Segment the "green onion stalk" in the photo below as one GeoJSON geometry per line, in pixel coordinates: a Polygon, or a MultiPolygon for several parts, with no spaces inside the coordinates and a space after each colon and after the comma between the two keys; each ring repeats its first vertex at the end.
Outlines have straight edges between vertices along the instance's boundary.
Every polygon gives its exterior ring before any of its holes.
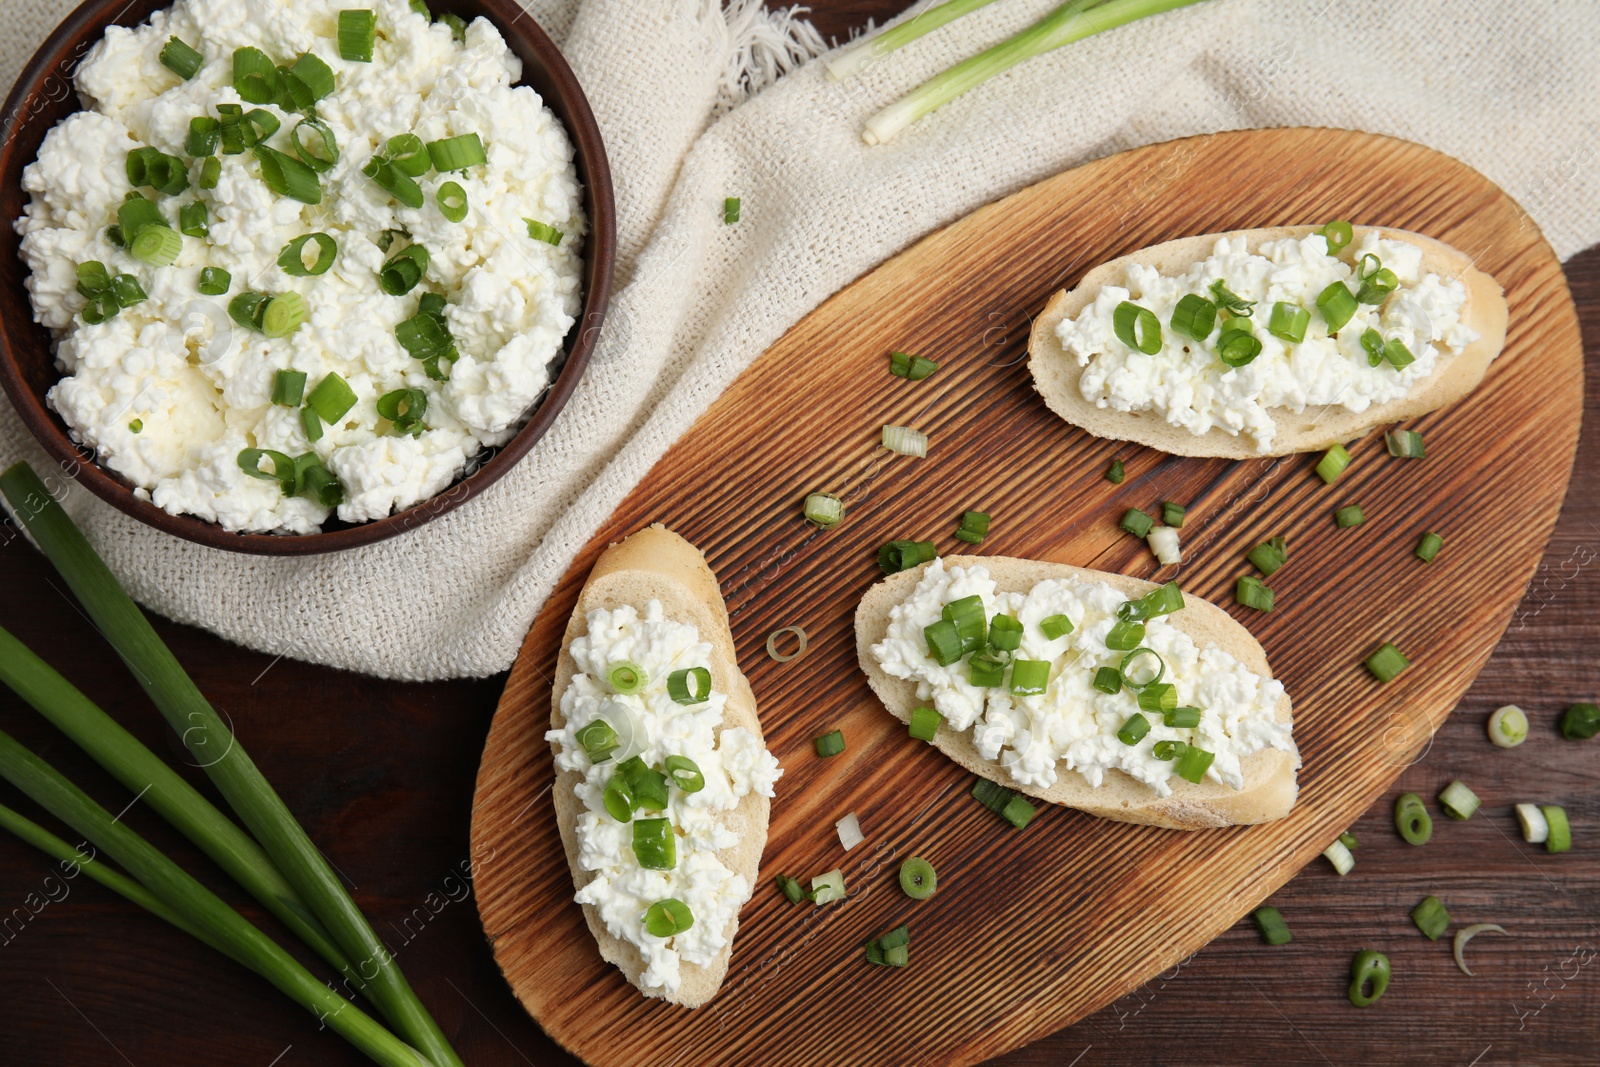
{"type": "Polygon", "coordinates": [[[219,716],[34,471],[24,462],[0,474],[0,491],[46,557],[56,567],[91,620],[129,666],[148,695],[273,862],[338,944],[399,1036],[420,1051],[437,1067],[463,1067],[462,1062],[322,855],[219,716]]]}
{"type": "Polygon", "coordinates": [[[182,921],[193,925],[195,935],[254,971],[310,1011],[372,1059],[386,1067],[428,1067],[428,1060],[320,981],[277,944],[47,764],[7,734],[0,732],[0,775],[115,860],[182,921]]]}
{"type": "Polygon", "coordinates": [[[946,0],[882,32],[855,42],[824,61],[830,80],[839,81],[847,79],[863,71],[875,61],[946,25],[951,22],[990,4],[994,0],[946,0]]]}
{"type": "Polygon", "coordinates": [[[992,78],[1031,58],[1104,31],[1156,14],[1199,2],[1195,0],[1075,0],[1058,8],[1030,28],[954,66],[868,119],[861,135],[868,144],[884,144],[921,117],[992,78]]]}

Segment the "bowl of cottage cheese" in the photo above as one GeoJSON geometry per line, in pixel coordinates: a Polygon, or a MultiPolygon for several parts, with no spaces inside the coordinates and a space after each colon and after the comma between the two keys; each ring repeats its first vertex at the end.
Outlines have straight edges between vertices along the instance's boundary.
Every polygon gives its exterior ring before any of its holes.
{"type": "Polygon", "coordinates": [[[607,159],[584,95],[556,48],[513,0],[291,0],[86,3],[57,30],[24,71],[0,120],[0,380],[20,415],[54,459],[100,497],[151,526],[211,546],[256,553],[314,553],[379,541],[452,509],[496,480],[546,433],[583,374],[609,295],[615,224],[607,159]]]}

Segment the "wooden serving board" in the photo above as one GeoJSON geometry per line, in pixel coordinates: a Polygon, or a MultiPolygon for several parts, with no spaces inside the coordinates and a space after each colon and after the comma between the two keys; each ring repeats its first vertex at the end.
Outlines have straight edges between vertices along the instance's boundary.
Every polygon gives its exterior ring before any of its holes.
{"type": "Polygon", "coordinates": [[[505,690],[480,769],[472,830],[480,914],[515,994],[551,1036],[590,1064],[972,1064],[1055,1030],[1103,1006],[1205,945],[1308,863],[1416,758],[1492,651],[1539,560],[1564,495],[1582,416],[1582,358],[1577,321],[1559,264],[1532,222],[1501,190],[1458,161],[1414,144],[1352,131],[1288,129],[1215,134],[1128,151],[1043,181],[934,234],[832,297],[754,363],[632,493],[579,557],[534,625],[505,690]],[[857,670],[851,615],[877,574],[875,548],[890,537],[935,538],[946,555],[1007,554],[1156,577],[1148,548],[1116,527],[1123,510],[1166,499],[1187,505],[1183,566],[1158,573],[1230,609],[1258,636],[1294,699],[1303,791],[1291,817],[1267,826],[1187,833],[1119,825],[1052,807],[1018,833],[967,796],[973,779],[886,714],[857,670]],[[1334,488],[1321,485],[1309,456],[1241,461],[1186,459],[1095,439],[1053,417],[1034,393],[1024,362],[1030,316],[1097,262],[1181,235],[1340,218],[1421,230],[1469,253],[1506,288],[1511,310],[1508,344],[1481,387],[1464,402],[1410,423],[1426,435],[1425,461],[1392,460],[1377,433],[1353,446],[1354,464],[1334,488]],[[604,545],[659,520],[701,546],[720,579],[769,744],[784,766],[759,885],[745,911],[727,982],[716,1000],[693,1013],[642,997],[601,961],[577,907],[550,806],[549,679],[563,628],[588,569],[604,545]],[[1279,532],[1289,536],[1292,561],[1271,580],[1280,608],[1266,616],[1231,605],[1249,548],[1279,532]],[[776,872],[807,877],[842,865],[852,895],[842,906],[790,906],[769,882],[776,872]],[[894,972],[865,965],[860,943],[909,921],[912,965],[894,972]],[[941,876],[935,898],[913,903],[895,887],[898,862],[912,853],[930,858],[941,876]],[[850,510],[841,528],[823,534],[801,520],[800,501],[812,489],[839,492],[850,510]],[[912,424],[932,437],[928,459],[896,458],[877,447],[882,423],[912,424]],[[1413,668],[1380,687],[1361,661],[1389,639],[1413,658],[1413,668]],[[913,385],[886,373],[891,348],[925,353],[941,365],[933,378],[913,385]],[[780,665],[763,650],[769,632],[791,624],[811,635],[806,655],[780,665]],[[951,537],[965,508],[994,514],[988,540],[976,550],[951,537]],[[846,855],[833,822],[855,811],[868,840],[846,855]],[[845,755],[818,760],[811,739],[837,726],[849,740],[845,755]],[[1424,529],[1442,533],[1446,547],[1431,566],[1411,554],[1424,529]],[[1338,531],[1331,511],[1350,502],[1365,507],[1366,525],[1338,531]],[[1102,478],[1111,457],[1127,464],[1121,486],[1102,478]]]}

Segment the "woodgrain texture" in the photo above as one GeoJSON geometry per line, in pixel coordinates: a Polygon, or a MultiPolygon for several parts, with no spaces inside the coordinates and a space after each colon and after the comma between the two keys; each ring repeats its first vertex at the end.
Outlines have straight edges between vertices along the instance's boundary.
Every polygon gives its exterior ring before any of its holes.
{"type": "Polygon", "coordinates": [[[1492,650],[1538,561],[1560,507],[1581,419],[1582,356],[1576,320],[1559,266],[1533,226],[1498,189],[1456,161],[1416,145],[1340,130],[1277,130],[1214,135],[1123,153],[1046,181],[930,237],[818,308],[741,377],[627,500],[581,556],[532,630],[489,735],[474,814],[473,846],[499,858],[478,880],[480,911],[510,985],[549,1034],[590,1063],[973,1063],[1045,1034],[1110,1003],[1191,955],[1290,877],[1375,800],[1427,744],[1492,650]],[[1224,603],[1248,548],[1276,532],[1290,536],[1293,560],[1273,581],[1282,609],[1247,619],[1295,699],[1302,797],[1290,819],[1264,827],[1180,834],[1105,823],[1053,809],[1016,835],[966,796],[971,777],[905,737],[853,668],[850,614],[874,575],[873,549],[890,536],[936,537],[947,554],[960,511],[976,506],[996,515],[983,551],[1154,576],[1148,550],[1115,527],[1122,510],[1168,499],[1186,504],[1184,586],[1224,603]],[[1512,315],[1506,350],[1472,398],[1410,423],[1428,437],[1427,461],[1390,461],[1376,437],[1356,445],[1354,466],[1333,489],[1312,475],[1313,456],[1241,462],[1183,459],[1095,440],[1052,417],[1032,393],[1022,359],[1030,314],[1095,263],[1179,235],[1334,218],[1420,230],[1464,250],[1505,286],[1512,315]],[[659,519],[704,549],[727,594],[736,641],[772,747],[785,766],[763,872],[809,874],[842,864],[854,892],[846,906],[793,909],[764,884],[748,907],[724,993],[695,1014],[643,1001],[601,961],[583,929],[550,816],[546,681],[567,613],[588,566],[605,543],[659,519]],[[866,969],[859,942],[909,918],[914,966],[892,975],[866,969]],[[893,888],[893,867],[911,852],[929,857],[942,871],[939,896],[914,906],[893,888]],[[852,510],[842,528],[824,535],[802,523],[798,502],[812,488],[838,491],[852,510]],[[897,459],[875,447],[878,425],[913,424],[933,437],[928,460],[897,459]],[[1360,661],[1385,640],[1398,642],[1416,665],[1385,688],[1373,683],[1360,661]],[[813,635],[807,656],[780,666],[761,653],[768,632],[795,623],[813,635]],[[939,360],[936,377],[914,386],[886,374],[886,352],[900,346],[939,360]],[[858,812],[869,843],[845,857],[831,825],[848,810],[858,812]],[[809,754],[811,737],[842,726],[851,748],[826,763],[809,754]],[[1410,554],[1423,529],[1444,534],[1446,551],[1430,566],[1410,554]],[[1369,524],[1336,531],[1332,509],[1359,501],[1369,524]],[[1100,476],[1112,455],[1127,463],[1128,480],[1114,487],[1100,476]]]}

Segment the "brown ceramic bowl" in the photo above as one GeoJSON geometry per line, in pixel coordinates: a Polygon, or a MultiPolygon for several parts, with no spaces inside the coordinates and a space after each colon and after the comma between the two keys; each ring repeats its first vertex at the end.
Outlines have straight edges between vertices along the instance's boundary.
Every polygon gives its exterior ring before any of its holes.
{"type": "Polygon", "coordinates": [[[368,544],[399,534],[450,510],[482,491],[520,460],[549,429],[574,390],[590,358],[609,299],[615,250],[615,212],[610,172],[598,127],[581,87],[554,44],[514,0],[430,0],[433,12],[488,17],[524,64],[522,83],[535,89],[567,129],[572,140],[591,230],[585,251],[583,312],[568,337],[560,370],[518,434],[497,450],[486,450],[453,486],[405,511],[361,525],[330,520],[320,533],[308,535],[237,534],[192,516],[174,516],[135,496],[128,481],[94,463],[89,451],[72,441],[64,424],[44,399],[59,376],[48,331],[35,323],[24,281],[26,271],[12,224],[23,212],[22,171],[33,161],[48,130],[80,106],[71,80],[76,65],[110,24],[136,26],[171,0],[87,0],[52,34],[27,65],[0,112],[0,384],[25,423],[51,457],[100,498],[154,528],[210,547],[270,555],[314,554],[368,544]]]}

